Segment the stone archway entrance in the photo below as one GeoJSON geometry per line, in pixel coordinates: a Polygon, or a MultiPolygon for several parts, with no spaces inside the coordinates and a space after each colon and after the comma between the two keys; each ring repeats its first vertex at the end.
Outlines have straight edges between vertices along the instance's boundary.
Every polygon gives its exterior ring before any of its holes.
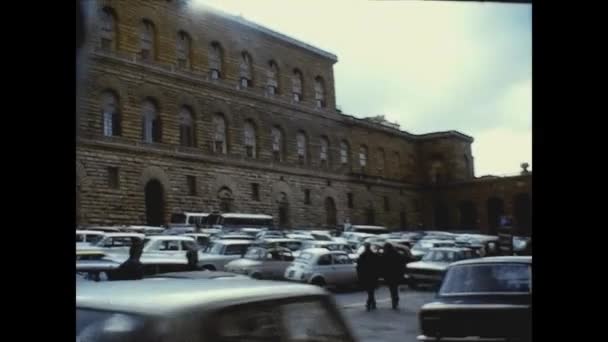
{"type": "Polygon", "coordinates": [[[222,187],[219,191],[218,194],[219,204],[219,208],[220,212],[224,213],[228,213],[233,211],[233,204],[234,200],[232,192],[230,188],[226,187],[222,187]]]}
{"type": "Polygon", "coordinates": [[[165,224],[164,219],[164,192],[163,187],[159,180],[153,179],[146,183],[145,188],[145,200],[146,220],[146,224],[152,226],[160,226],[165,224]]]}
{"type": "Polygon", "coordinates": [[[337,224],[336,207],[335,202],[332,197],[327,197],[325,200],[326,223],[329,226],[336,226],[337,224]]]}
{"type": "Polygon", "coordinates": [[[459,225],[461,229],[466,229],[477,228],[477,214],[475,206],[473,202],[468,200],[460,202],[459,207],[459,214],[460,220],[459,225]]]}

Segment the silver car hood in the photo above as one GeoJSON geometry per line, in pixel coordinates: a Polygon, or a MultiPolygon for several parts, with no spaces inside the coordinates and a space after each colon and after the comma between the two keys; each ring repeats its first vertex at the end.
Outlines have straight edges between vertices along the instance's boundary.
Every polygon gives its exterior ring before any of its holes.
{"type": "Polygon", "coordinates": [[[445,271],[450,263],[444,262],[432,262],[420,261],[418,262],[414,262],[407,264],[407,269],[423,269],[430,270],[445,271]]]}

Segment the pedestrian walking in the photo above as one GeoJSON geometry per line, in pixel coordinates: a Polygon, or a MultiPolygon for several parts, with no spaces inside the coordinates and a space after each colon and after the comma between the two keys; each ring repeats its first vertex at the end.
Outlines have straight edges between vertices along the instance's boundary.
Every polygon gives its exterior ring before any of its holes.
{"type": "Polygon", "coordinates": [[[111,280],[136,280],[143,279],[144,274],[144,270],[143,265],[140,261],[141,256],[143,251],[143,243],[138,240],[134,240],[129,250],[129,258],[123,263],[113,272],[111,272],[112,276],[108,278],[111,280]]]}
{"type": "Polygon", "coordinates": [[[392,244],[386,243],[384,246],[384,252],[382,256],[383,276],[385,282],[388,286],[390,291],[392,304],[392,309],[397,309],[399,302],[399,285],[403,278],[405,271],[406,258],[397,252],[392,244]]]}
{"type": "Polygon", "coordinates": [[[376,309],[375,290],[378,284],[379,272],[379,256],[371,250],[371,244],[367,242],[364,245],[364,251],[359,257],[357,263],[357,273],[359,282],[366,291],[368,296],[366,306],[367,311],[376,309]]]}
{"type": "Polygon", "coordinates": [[[198,265],[199,258],[198,257],[198,250],[194,248],[190,248],[186,253],[186,257],[188,262],[188,269],[191,271],[195,271],[200,270],[199,266],[198,265]]]}

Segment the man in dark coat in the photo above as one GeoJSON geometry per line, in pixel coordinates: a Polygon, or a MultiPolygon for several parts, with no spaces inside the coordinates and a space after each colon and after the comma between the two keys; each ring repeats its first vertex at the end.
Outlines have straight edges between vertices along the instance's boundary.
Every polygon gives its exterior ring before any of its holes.
{"type": "Polygon", "coordinates": [[[367,311],[374,309],[376,309],[375,290],[377,286],[379,274],[378,270],[379,266],[379,257],[371,249],[370,243],[365,243],[363,252],[359,257],[357,263],[357,271],[358,279],[362,287],[367,291],[368,297],[366,305],[367,311]]]}
{"type": "Polygon", "coordinates": [[[392,308],[397,309],[399,301],[399,285],[403,278],[405,271],[405,266],[406,262],[405,257],[398,253],[391,243],[386,243],[384,246],[384,252],[382,256],[383,276],[385,282],[388,286],[390,290],[392,302],[392,308]]]}
{"type": "Polygon", "coordinates": [[[143,265],[140,261],[141,256],[143,251],[143,243],[139,240],[134,240],[130,248],[129,253],[129,258],[123,263],[113,272],[111,272],[110,280],[136,280],[143,279],[144,273],[144,269],[143,265]]]}

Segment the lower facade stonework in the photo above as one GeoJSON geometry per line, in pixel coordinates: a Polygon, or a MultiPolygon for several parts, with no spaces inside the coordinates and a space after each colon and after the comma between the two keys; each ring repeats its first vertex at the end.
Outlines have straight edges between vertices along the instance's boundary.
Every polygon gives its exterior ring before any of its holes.
{"type": "Polygon", "coordinates": [[[372,223],[394,228],[421,222],[421,217],[413,206],[420,199],[417,191],[389,185],[370,184],[333,178],[312,172],[306,175],[278,171],[277,168],[258,169],[223,163],[188,160],[173,156],[161,156],[154,153],[135,153],[113,149],[85,146],[81,143],[77,149],[77,223],[82,225],[95,224],[167,224],[172,213],[223,211],[266,214],[274,216],[275,225],[289,227],[335,225],[348,221],[355,224],[372,223]],[[116,183],[110,181],[110,168],[116,168],[118,176],[116,183]],[[256,197],[252,184],[257,184],[258,192],[256,197]],[[349,192],[352,198],[352,209],[348,202],[349,192]],[[307,189],[309,193],[309,201],[305,200],[307,189]],[[153,218],[160,213],[161,219],[153,218]],[[388,202],[385,208],[385,196],[388,202]]]}

